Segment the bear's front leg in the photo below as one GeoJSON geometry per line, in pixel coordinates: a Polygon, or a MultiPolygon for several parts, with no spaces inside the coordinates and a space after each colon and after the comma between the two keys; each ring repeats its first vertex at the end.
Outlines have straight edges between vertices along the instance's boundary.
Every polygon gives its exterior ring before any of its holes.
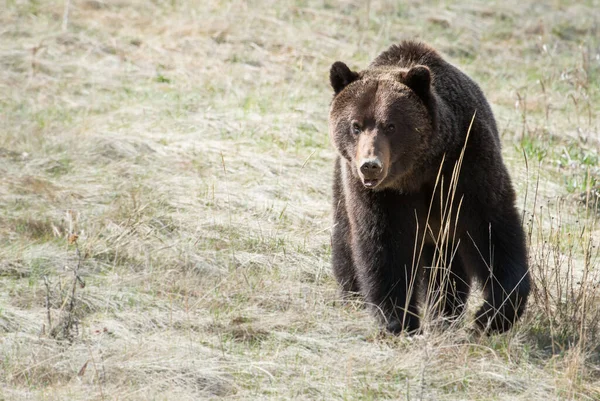
{"type": "Polygon", "coordinates": [[[347,298],[358,294],[360,290],[353,259],[352,254],[350,235],[350,225],[348,215],[341,174],[341,167],[339,155],[335,160],[334,170],[333,193],[333,222],[331,242],[332,248],[332,269],[335,277],[341,287],[342,297],[347,298]]]}
{"type": "Polygon", "coordinates": [[[366,300],[374,309],[376,314],[389,331],[396,334],[405,331],[412,334],[417,331],[420,325],[417,307],[417,292],[418,288],[417,269],[413,267],[412,258],[413,248],[407,244],[415,242],[407,238],[403,242],[398,238],[384,238],[386,235],[378,235],[370,236],[362,235],[357,238],[353,245],[361,290],[366,300]]]}
{"type": "Polygon", "coordinates": [[[361,212],[352,215],[352,250],[361,292],[368,303],[374,308],[377,315],[386,326],[387,330],[393,333],[405,332],[414,333],[419,329],[419,319],[417,306],[418,270],[413,259],[415,253],[416,227],[414,220],[414,208],[400,206],[404,203],[391,193],[372,193],[367,196],[360,208],[349,209],[361,212]]]}

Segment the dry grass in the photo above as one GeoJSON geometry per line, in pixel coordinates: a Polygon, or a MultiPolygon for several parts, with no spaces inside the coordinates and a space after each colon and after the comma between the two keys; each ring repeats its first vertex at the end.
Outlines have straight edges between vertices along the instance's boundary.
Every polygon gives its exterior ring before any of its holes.
{"type": "Polygon", "coordinates": [[[0,399],[116,399],[120,400],[226,398],[232,399],[589,400],[600,399],[599,321],[600,316],[598,194],[600,189],[598,108],[600,95],[600,24],[597,1],[540,3],[527,0],[464,5],[452,2],[332,1],[277,1],[5,0],[0,7],[0,379],[0,399]],[[509,334],[480,339],[471,333],[469,321],[445,331],[433,329],[416,339],[384,335],[359,303],[340,304],[329,266],[331,148],[327,135],[326,118],[331,92],[326,79],[329,65],[338,58],[359,69],[389,44],[410,37],[422,38],[438,48],[481,83],[497,114],[507,160],[522,203],[536,288],[526,318],[509,334]]]}

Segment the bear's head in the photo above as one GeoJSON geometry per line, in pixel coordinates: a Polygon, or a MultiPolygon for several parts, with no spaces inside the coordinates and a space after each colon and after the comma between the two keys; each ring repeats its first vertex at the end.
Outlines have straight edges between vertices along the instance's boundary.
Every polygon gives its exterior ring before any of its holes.
{"type": "Polygon", "coordinates": [[[330,108],[329,129],[331,139],[339,154],[349,162],[354,176],[360,179],[365,188],[378,189],[392,187],[400,180],[418,172],[413,171],[417,162],[425,156],[433,134],[433,126],[430,107],[432,99],[430,70],[426,66],[416,65],[409,69],[369,69],[359,73],[351,71],[343,62],[337,62],[332,65],[330,72],[330,81],[335,94],[330,108]]]}

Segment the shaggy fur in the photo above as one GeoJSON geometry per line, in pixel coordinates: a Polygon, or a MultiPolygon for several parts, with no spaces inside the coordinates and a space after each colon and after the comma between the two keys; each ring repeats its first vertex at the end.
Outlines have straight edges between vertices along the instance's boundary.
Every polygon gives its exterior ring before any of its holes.
{"type": "Polygon", "coordinates": [[[494,116],[479,86],[462,72],[447,62],[432,48],[422,43],[406,41],[383,52],[362,72],[353,72],[341,61],[331,65],[330,80],[335,94],[330,109],[330,137],[339,154],[335,162],[333,189],[334,228],[332,237],[334,273],[344,293],[360,293],[391,332],[416,331],[420,327],[418,303],[422,300],[446,317],[455,318],[461,314],[473,283],[476,279],[483,287],[485,302],[477,313],[476,322],[482,330],[502,332],[508,330],[523,312],[530,289],[524,234],[515,205],[515,196],[509,175],[501,157],[501,147],[494,116]],[[463,148],[462,164],[457,184],[450,185],[463,148]]]}

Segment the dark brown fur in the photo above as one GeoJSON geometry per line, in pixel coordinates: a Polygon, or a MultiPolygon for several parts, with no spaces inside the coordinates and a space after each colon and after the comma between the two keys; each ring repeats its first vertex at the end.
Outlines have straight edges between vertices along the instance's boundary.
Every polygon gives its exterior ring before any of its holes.
{"type": "Polygon", "coordinates": [[[494,116],[480,88],[469,77],[447,62],[432,48],[422,43],[405,41],[388,49],[377,57],[365,71],[354,72],[341,62],[332,64],[330,79],[335,93],[330,112],[330,137],[339,154],[335,162],[333,190],[334,224],[332,240],[334,273],[344,292],[359,292],[393,332],[418,330],[419,324],[418,300],[426,297],[441,304],[441,313],[449,317],[456,317],[462,312],[472,284],[476,280],[483,284],[485,303],[477,313],[477,325],[484,330],[506,331],[523,312],[530,289],[525,242],[511,181],[501,156],[501,148],[494,116]],[[454,191],[448,187],[466,141],[459,179],[454,191]],[[445,241],[439,240],[444,221],[449,222],[450,232],[445,241]],[[443,213],[452,198],[450,219],[443,219],[443,213]]]}

